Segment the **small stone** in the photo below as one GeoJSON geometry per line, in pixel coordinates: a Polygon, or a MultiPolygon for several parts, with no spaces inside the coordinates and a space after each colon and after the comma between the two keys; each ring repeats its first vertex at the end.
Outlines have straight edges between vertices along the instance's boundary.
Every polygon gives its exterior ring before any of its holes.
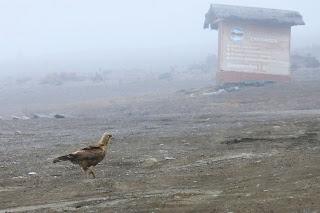
{"type": "Polygon", "coordinates": [[[16,177],[11,178],[14,179],[21,179],[26,178],[22,176],[18,176],[16,177]]]}
{"type": "Polygon", "coordinates": [[[23,133],[21,131],[17,131],[16,130],[15,135],[21,135],[23,133]]]}
{"type": "Polygon", "coordinates": [[[281,126],[273,126],[273,129],[277,130],[281,129],[281,126]]]}
{"type": "Polygon", "coordinates": [[[175,158],[173,157],[165,157],[165,160],[175,160],[175,158]]]}
{"type": "Polygon", "coordinates": [[[158,162],[159,161],[155,158],[149,158],[145,159],[142,165],[142,166],[146,168],[151,167],[157,164],[158,162]]]}
{"type": "Polygon", "coordinates": [[[41,117],[37,114],[33,114],[32,117],[33,119],[37,119],[41,117]]]}
{"type": "Polygon", "coordinates": [[[37,173],[35,172],[29,172],[28,175],[37,175],[37,173]]]}
{"type": "Polygon", "coordinates": [[[55,116],[54,114],[54,118],[61,119],[61,118],[65,118],[65,116],[60,114],[56,114],[55,116]]]}
{"type": "Polygon", "coordinates": [[[181,197],[177,195],[176,196],[175,194],[174,199],[179,199],[177,200],[181,199],[181,197]]]}

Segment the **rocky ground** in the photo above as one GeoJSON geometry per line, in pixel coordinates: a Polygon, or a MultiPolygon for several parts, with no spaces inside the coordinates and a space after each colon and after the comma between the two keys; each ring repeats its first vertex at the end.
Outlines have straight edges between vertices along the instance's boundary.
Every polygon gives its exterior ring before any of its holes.
{"type": "Polygon", "coordinates": [[[223,90],[217,91],[211,88],[191,89],[168,93],[115,99],[106,101],[96,100],[85,104],[60,108],[60,113],[71,115],[61,119],[48,118],[5,120],[0,120],[0,212],[235,212],[290,212],[313,213],[320,212],[320,89],[319,82],[308,83],[270,84],[259,87],[246,87],[227,92],[223,90]],[[110,145],[106,159],[96,167],[97,179],[86,178],[77,166],[67,163],[53,164],[51,159],[95,142],[105,130],[114,134],[114,139],[110,145]]]}

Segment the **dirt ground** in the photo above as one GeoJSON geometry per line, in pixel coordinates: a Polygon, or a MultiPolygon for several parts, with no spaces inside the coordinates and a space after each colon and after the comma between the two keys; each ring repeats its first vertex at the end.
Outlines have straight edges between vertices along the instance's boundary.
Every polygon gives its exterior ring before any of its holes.
{"type": "Polygon", "coordinates": [[[227,212],[282,212],[315,213],[320,211],[320,82],[272,84],[261,87],[247,87],[238,91],[213,94],[211,88],[185,90],[169,93],[110,100],[67,107],[60,112],[70,116],[63,119],[42,118],[25,120],[0,120],[0,212],[227,212]],[[96,168],[97,179],[86,178],[78,167],[66,162],[54,165],[51,159],[95,142],[106,131],[111,132],[114,136],[106,157],[96,168]]]}

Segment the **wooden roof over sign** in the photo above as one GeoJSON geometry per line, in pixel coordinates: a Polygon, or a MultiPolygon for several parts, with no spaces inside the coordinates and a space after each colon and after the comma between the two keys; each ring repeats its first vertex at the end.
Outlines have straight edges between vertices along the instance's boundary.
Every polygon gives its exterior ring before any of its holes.
{"type": "Polygon", "coordinates": [[[291,26],[298,25],[304,25],[305,23],[300,13],[295,11],[262,8],[252,7],[236,6],[217,4],[213,4],[208,11],[205,16],[204,28],[217,29],[219,21],[228,20],[236,20],[253,21],[262,23],[266,23],[278,25],[287,25],[291,26]]]}

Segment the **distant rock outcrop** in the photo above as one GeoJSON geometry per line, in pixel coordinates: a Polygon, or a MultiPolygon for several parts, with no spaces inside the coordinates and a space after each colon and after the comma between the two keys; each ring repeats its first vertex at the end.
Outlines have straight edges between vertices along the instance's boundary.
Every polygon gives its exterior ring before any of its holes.
{"type": "Polygon", "coordinates": [[[55,113],[54,118],[60,119],[65,118],[65,116],[60,114],[56,114],[55,113]]]}

